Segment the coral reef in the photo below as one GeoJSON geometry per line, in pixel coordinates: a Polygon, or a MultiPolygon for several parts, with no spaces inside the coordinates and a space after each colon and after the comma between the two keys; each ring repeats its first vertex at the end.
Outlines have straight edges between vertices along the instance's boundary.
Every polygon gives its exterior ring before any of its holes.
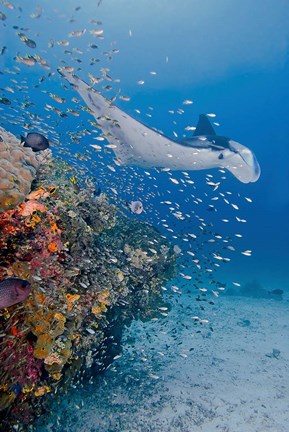
{"type": "Polygon", "coordinates": [[[121,338],[123,326],[135,318],[148,319],[152,317],[161,301],[161,284],[173,276],[175,256],[172,248],[158,232],[148,224],[128,218],[118,212],[116,207],[110,203],[105,193],[95,197],[90,187],[80,187],[76,180],[77,171],[58,159],[50,159],[49,163],[40,166],[32,185],[32,190],[26,197],[26,201],[0,214],[0,281],[10,276],[25,278],[32,284],[31,293],[25,302],[0,311],[0,362],[2,366],[0,373],[0,420],[7,430],[17,424],[23,428],[45,409],[49,403],[49,394],[54,396],[80,375],[90,373],[91,368],[98,371],[104,370],[110,363],[121,338]],[[18,391],[12,391],[16,384],[18,391]]]}
{"type": "MultiPolygon", "coordinates": [[[[19,203],[23,202],[31,187],[31,184],[41,163],[41,161],[44,155],[35,155],[31,149],[23,147],[18,139],[12,134],[0,127],[0,212],[16,207],[19,203]]],[[[50,155],[49,149],[45,154],[46,155],[50,155]]]]}

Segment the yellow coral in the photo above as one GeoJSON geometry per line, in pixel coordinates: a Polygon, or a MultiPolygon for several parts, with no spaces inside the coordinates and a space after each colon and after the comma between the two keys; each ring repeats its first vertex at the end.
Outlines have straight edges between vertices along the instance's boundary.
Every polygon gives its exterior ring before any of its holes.
{"type": "Polygon", "coordinates": [[[62,349],[60,352],[60,354],[62,358],[64,363],[66,363],[69,358],[71,357],[72,353],[72,351],[66,347],[67,348],[62,349]]]}
{"type": "Polygon", "coordinates": [[[72,340],[74,340],[75,345],[78,345],[81,341],[81,337],[79,333],[76,333],[72,335],[72,340]]]}
{"type": "Polygon", "coordinates": [[[41,304],[41,305],[45,303],[46,297],[44,293],[39,292],[35,292],[34,295],[34,299],[37,305],[41,304]]]}
{"type": "Polygon", "coordinates": [[[27,317],[27,321],[31,327],[31,331],[37,336],[41,334],[47,333],[50,331],[52,322],[54,317],[54,312],[50,310],[44,311],[39,308],[43,301],[43,297],[38,293],[35,298],[40,299],[40,303],[37,302],[36,305],[32,303],[28,303],[28,307],[30,308],[32,313],[27,317]]]}
{"type": "Polygon", "coordinates": [[[53,363],[59,364],[63,364],[63,362],[59,355],[55,353],[51,353],[45,358],[44,362],[45,364],[50,365],[55,364],[53,363]]]}
{"type": "Polygon", "coordinates": [[[49,328],[49,322],[41,320],[37,320],[35,323],[33,328],[31,329],[33,334],[37,336],[41,336],[40,335],[45,333],[48,332],[49,328]]]}
{"type": "Polygon", "coordinates": [[[50,387],[48,386],[41,386],[36,389],[38,390],[35,390],[34,395],[37,397],[42,396],[47,393],[51,391],[50,387]]]}
{"type": "Polygon", "coordinates": [[[22,390],[21,390],[23,394],[25,394],[29,393],[33,391],[35,385],[33,383],[31,387],[31,385],[24,385],[26,386],[22,387],[22,390]]]}
{"type": "Polygon", "coordinates": [[[120,283],[121,282],[124,280],[124,275],[122,271],[118,271],[117,274],[117,279],[120,283]]]}
{"type": "Polygon", "coordinates": [[[106,289],[102,291],[97,294],[97,297],[100,302],[106,304],[108,304],[109,300],[108,299],[110,295],[110,293],[108,289],[106,289]]]}
{"type": "Polygon", "coordinates": [[[28,227],[34,228],[41,220],[41,219],[38,215],[34,214],[32,215],[30,215],[25,219],[24,224],[28,227]]]}
{"type": "Polygon", "coordinates": [[[59,381],[61,379],[62,375],[61,373],[55,373],[51,375],[54,380],[59,381]]]}
{"type": "Polygon", "coordinates": [[[50,364],[45,364],[45,368],[50,375],[51,376],[53,377],[53,375],[61,373],[62,369],[64,365],[64,363],[62,362],[54,362],[50,364]]]}
{"type": "Polygon", "coordinates": [[[66,294],[67,307],[69,311],[74,307],[75,303],[80,297],[80,295],[76,294],[73,295],[68,293],[69,294],[66,294]]]}
{"type": "Polygon", "coordinates": [[[32,333],[39,337],[42,334],[49,334],[53,339],[60,335],[64,332],[66,319],[62,314],[55,314],[50,310],[46,312],[35,313],[27,319],[30,325],[32,333]]]}
{"type": "Polygon", "coordinates": [[[104,311],[105,312],[107,311],[107,307],[103,304],[96,306],[92,306],[92,312],[96,317],[100,317],[102,312],[104,311]]]}
{"type": "Polygon", "coordinates": [[[95,294],[97,298],[96,301],[92,306],[91,310],[94,315],[98,318],[100,318],[102,312],[106,312],[107,310],[106,304],[107,306],[109,303],[109,301],[110,293],[108,289],[106,289],[95,294]]]}
{"type": "Polygon", "coordinates": [[[41,334],[37,339],[33,354],[36,358],[40,359],[44,359],[49,355],[52,345],[53,340],[51,336],[48,334],[41,334]]]}
{"type": "Polygon", "coordinates": [[[50,331],[49,329],[49,334],[54,338],[55,338],[63,333],[65,328],[64,321],[58,321],[52,325],[51,326],[50,331]]]}
{"type": "Polygon", "coordinates": [[[46,369],[50,376],[56,380],[59,380],[61,377],[61,372],[64,366],[65,365],[72,354],[71,347],[71,342],[67,341],[64,347],[61,348],[56,346],[55,345],[54,349],[61,349],[60,350],[60,352],[52,352],[46,357],[44,361],[45,365],[45,369],[46,369]]]}
{"type": "Polygon", "coordinates": [[[13,275],[20,278],[25,279],[29,278],[31,272],[30,267],[26,262],[19,261],[15,261],[12,265],[13,275]]]}
{"type": "Polygon", "coordinates": [[[66,318],[63,314],[59,313],[55,313],[55,314],[54,316],[56,320],[57,318],[57,320],[65,322],[66,320],[66,318]]]}

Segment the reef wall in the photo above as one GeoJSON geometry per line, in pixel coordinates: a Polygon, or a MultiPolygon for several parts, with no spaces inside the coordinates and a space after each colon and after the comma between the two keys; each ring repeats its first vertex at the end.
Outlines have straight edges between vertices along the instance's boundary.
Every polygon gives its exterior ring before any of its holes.
{"type": "Polygon", "coordinates": [[[110,203],[105,193],[95,198],[93,187],[75,182],[76,170],[60,160],[51,158],[39,167],[24,202],[0,213],[0,282],[12,277],[28,280],[31,284],[31,291],[26,301],[0,310],[0,425],[7,430],[16,426],[21,431],[48,408],[50,399],[54,398],[81,374],[98,373],[108,366],[118,350],[124,324],[128,325],[133,318],[149,319],[155,314],[161,301],[161,285],[174,275],[175,255],[172,248],[156,229],[146,223],[127,217],[110,203]]]}

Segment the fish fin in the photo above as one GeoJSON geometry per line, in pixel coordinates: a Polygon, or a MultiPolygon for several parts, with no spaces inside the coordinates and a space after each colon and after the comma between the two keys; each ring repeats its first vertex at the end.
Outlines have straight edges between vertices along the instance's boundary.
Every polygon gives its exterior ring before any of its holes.
{"type": "Polygon", "coordinates": [[[205,114],[201,114],[199,117],[199,120],[195,131],[194,132],[193,136],[212,135],[216,135],[216,134],[208,118],[205,114]]]}
{"type": "Polygon", "coordinates": [[[25,142],[24,141],[23,147],[30,147],[30,145],[29,145],[25,142]]]}
{"type": "MultiPolygon", "coordinates": [[[[23,143],[25,143],[25,139],[21,134],[20,137],[20,141],[21,145],[23,143]]],[[[25,147],[25,144],[24,145],[25,147]]]]}

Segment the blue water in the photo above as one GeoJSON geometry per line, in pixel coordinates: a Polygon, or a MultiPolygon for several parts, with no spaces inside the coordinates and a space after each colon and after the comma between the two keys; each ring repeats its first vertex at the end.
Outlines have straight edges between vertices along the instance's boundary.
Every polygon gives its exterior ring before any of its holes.
{"type": "MultiPolygon", "coordinates": [[[[287,1],[261,0],[253,2],[249,0],[217,1],[185,0],[178,2],[167,0],[104,0],[100,2],[85,0],[79,3],[72,0],[15,1],[13,10],[0,1],[0,9],[8,18],[0,23],[0,42],[8,49],[0,56],[1,76],[1,97],[10,98],[11,106],[1,105],[1,126],[19,136],[30,131],[24,127],[29,123],[54,141],[53,152],[93,175],[114,201],[110,187],[118,189],[119,198],[124,200],[141,199],[147,211],[138,217],[157,227],[185,252],[189,246],[183,239],[184,234],[197,229],[193,212],[208,223],[213,222],[215,231],[226,237],[241,231],[243,236],[236,244],[236,252],[230,253],[231,261],[219,268],[215,276],[230,287],[233,280],[241,284],[256,280],[267,290],[277,288],[288,291],[289,275],[289,232],[288,228],[289,212],[289,124],[288,120],[289,104],[289,32],[288,28],[289,6],[287,1]],[[108,74],[116,81],[101,83],[98,88],[110,98],[120,87],[122,94],[130,97],[129,103],[118,99],[116,104],[123,110],[150,126],[161,130],[173,139],[173,133],[190,136],[184,127],[196,124],[200,113],[216,113],[215,121],[221,124],[215,129],[253,150],[261,166],[261,178],[254,184],[242,184],[227,172],[219,190],[232,193],[230,200],[240,207],[238,214],[224,203],[218,203],[216,213],[207,212],[209,200],[214,194],[205,183],[206,174],[212,174],[216,180],[222,177],[218,171],[190,172],[190,177],[195,183],[195,189],[186,187],[183,193],[168,180],[168,174],[140,168],[116,168],[115,174],[106,166],[113,163],[113,154],[103,156],[102,165],[89,144],[100,144],[93,139],[95,133],[78,137],[80,143],[72,143],[70,137],[86,129],[96,129],[88,122],[95,120],[70,99],[79,97],[73,89],[63,89],[65,83],[57,73],[57,68],[69,64],[82,79],[88,81],[88,72],[100,77],[100,68],[108,68],[108,74]],[[38,64],[30,67],[15,61],[15,56],[39,55],[47,60],[51,69],[45,70],[38,64]],[[170,215],[166,206],[160,202],[167,200],[178,203],[182,212],[191,214],[192,218],[183,222],[170,215]],[[80,111],[77,118],[69,114],[64,118],[47,108],[46,103],[65,112],[69,108],[80,111]],[[17,36],[16,32],[23,32],[37,43],[37,49],[28,48],[17,36]],[[49,91],[67,99],[66,104],[59,104],[49,97],[49,91]],[[87,29],[82,37],[67,37],[71,31],[87,29]],[[94,37],[89,31],[94,28],[103,29],[103,38],[94,37]],[[37,10],[38,5],[42,5],[42,15],[34,20],[29,16],[37,10]],[[165,219],[174,232],[166,232],[160,219],[165,219]],[[236,214],[248,222],[242,224],[233,222],[236,214]],[[252,257],[246,257],[239,252],[252,249],[252,257]],[[58,46],[58,40],[69,40],[69,46],[58,46]],[[106,93],[101,84],[112,85],[113,89],[106,93]],[[196,204],[191,194],[201,198],[204,202],[196,204]],[[22,102],[33,102],[33,106],[21,108],[22,102]],[[182,105],[185,99],[193,100],[193,105],[182,105]],[[86,160],[80,160],[74,153],[88,156],[86,160]],[[232,221],[228,224],[220,222],[222,218],[232,221]],[[243,197],[250,197],[253,202],[249,204],[243,197]],[[102,22],[97,24],[89,23],[91,19],[102,22]],[[92,49],[88,44],[96,44],[99,48],[92,49]],[[52,38],[54,47],[47,47],[52,38]],[[185,112],[181,115],[176,112],[180,108],[185,112]],[[143,79],[143,86],[136,83],[143,79]],[[12,87],[13,94],[6,87],[12,87]]],[[[200,254],[206,255],[211,249],[200,237],[197,241],[201,248],[200,254]]],[[[186,273],[191,274],[194,267],[188,265],[186,273]]],[[[181,173],[173,173],[176,179],[183,178],[181,173]]]]}

